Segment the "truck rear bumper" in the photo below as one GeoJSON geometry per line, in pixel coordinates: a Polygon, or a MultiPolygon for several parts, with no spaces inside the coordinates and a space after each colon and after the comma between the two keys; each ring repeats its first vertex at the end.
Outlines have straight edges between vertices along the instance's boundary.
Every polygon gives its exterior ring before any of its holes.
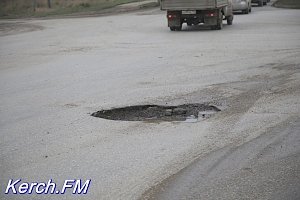
{"type": "Polygon", "coordinates": [[[200,10],[196,11],[196,14],[182,14],[182,11],[169,11],[167,12],[168,24],[169,27],[177,26],[181,26],[182,23],[186,23],[189,25],[194,25],[201,24],[210,26],[212,25],[216,25],[218,22],[218,14],[217,10],[213,10],[203,11],[200,10]]]}

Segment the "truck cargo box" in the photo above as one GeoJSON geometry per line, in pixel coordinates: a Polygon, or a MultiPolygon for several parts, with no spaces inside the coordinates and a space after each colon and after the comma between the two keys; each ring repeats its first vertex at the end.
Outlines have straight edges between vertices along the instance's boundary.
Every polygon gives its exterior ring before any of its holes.
{"type": "Polygon", "coordinates": [[[210,9],[223,7],[227,5],[228,5],[228,0],[161,0],[161,9],[164,10],[197,10],[210,9]]]}

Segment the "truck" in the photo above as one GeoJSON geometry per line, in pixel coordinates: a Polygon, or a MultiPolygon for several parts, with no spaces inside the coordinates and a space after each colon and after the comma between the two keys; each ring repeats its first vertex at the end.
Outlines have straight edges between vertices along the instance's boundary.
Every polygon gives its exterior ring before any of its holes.
{"type": "Polygon", "coordinates": [[[232,0],[160,0],[160,6],[161,10],[167,11],[167,15],[168,25],[171,31],[178,31],[182,30],[183,23],[185,23],[189,26],[196,25],[202,25],[207,26],[214,30],[218,30],[222,29],[223,25],[223,20],[227,20],[227,25],[232,25],[233,19],[232,0]]]}

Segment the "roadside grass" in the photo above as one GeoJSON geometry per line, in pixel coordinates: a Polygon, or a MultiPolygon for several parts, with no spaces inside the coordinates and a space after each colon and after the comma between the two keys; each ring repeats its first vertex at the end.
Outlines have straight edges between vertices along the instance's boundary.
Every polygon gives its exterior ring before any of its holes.
{"type": "Polygon", "coordinates": [[[272,5],[279,8],[287,8],[296,9],[300,9],[300,0],[278,0],[272,5]]]}
{"type": "Polygon", "coordinates": [[[134,2],[142,1],[144,0],[68,0],[60,0],[52,1],[51,8],[48,8],[47,2],[46,0],[42,1],[37,1],[38,3],[33,7],[33,0],[14,0],[16,2],[12,4],[13,0],[10,0],[12,2],[6,1],[0,2],[0,18],[4,19],[7,18],[11,18],[34,17],[42,17],[58,15],[63,15],[77,13],[88,12],[86,13],[100,11],[109,8],[122,4],[134,2]]]}

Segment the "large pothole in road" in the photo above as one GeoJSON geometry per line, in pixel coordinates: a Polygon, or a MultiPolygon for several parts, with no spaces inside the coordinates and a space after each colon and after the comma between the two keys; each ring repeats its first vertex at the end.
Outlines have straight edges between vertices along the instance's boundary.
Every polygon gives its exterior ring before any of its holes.
{"type": "Polygon", "coordinates": [[[215,113],[220,111],[220,109],[214,106],[206,104],[182,104],[184,105],[174,106],[148,105],[141,105],[124,107],[120,108],[116,108],[108,110],[101,110],[96,112],[92,114],[92,116],[110,120],[131,121],[147,121],[151,122],[160,121],[176,121],[195,122],[199,121],[203,119],[211,117],[215,113]]]}

